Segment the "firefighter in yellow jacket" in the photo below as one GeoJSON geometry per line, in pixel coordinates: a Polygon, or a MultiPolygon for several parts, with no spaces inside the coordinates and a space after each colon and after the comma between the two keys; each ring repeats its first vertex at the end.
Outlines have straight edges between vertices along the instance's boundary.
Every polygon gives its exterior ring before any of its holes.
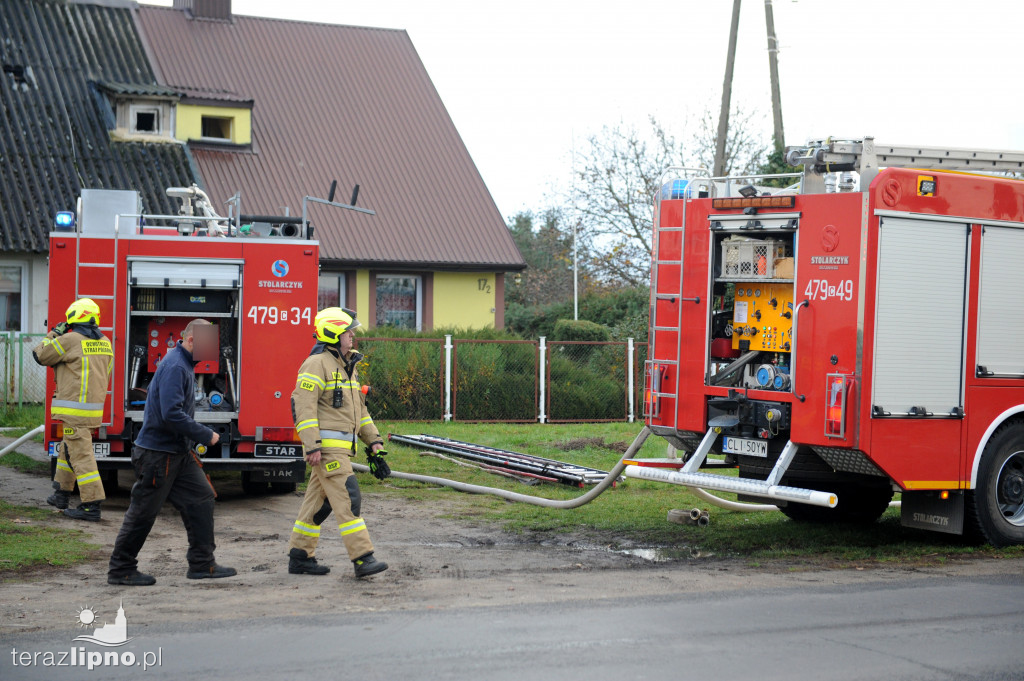
{"type": "Polygon", "coordinates": [[[386,477],[389,471],[382,457],[385,453],[379,433],[367,411],[355,367],[363,355],[353,351],[354,331],[360,324],[351,309],[327,308],[317,314],[314,321],[316,343],[309,356],[300,367],[292,397],[292,407],[296,430],[302,442],[305,459],[312,467],[309,483],[289,543],[289,573],[321,575],[329,573],[329,568],[318,564],[314,556],[320,533],[320,525],[333,508],[339,523],[339,529],[357,577],[365,577],[387,570],[387,564],[374,558],[373,547],[365,522],[359,515],[360,493],[350,460],[356,453],[356,438],[366,444],[372,470],[377,477],[386,477]]]}
{"type": "Polygon", "coordinates": [[[56,392],[51,402],[51,416],[63,423],[63,439],[58,445],[59,454],[54,484],[55,493],[46,500],[70,517],[90,521],[100,521],[100,505],[105,497],[93,450],[91,429],[101,425],[104,404],[109,385],[109,369],[113,354],[110,340],[99,331],[100,311],[98,305],[90,298],[81,298],[66,309],[66,321],[57,325],[32,352],[37,364],[54,367],[56,392]],[[69,508],[69,497],[77,480],[82,501],[77,508],[69,508]]]}

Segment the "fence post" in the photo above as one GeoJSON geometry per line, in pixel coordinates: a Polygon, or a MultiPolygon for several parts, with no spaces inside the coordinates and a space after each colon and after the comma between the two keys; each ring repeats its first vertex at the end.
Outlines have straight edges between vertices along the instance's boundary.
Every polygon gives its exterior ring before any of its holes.
{"type": "Polygon", "coordinates": [[[445,396],[443,420],[447,422],[452,420],[451,403],[451,397],[452,387],[451,383],[452,375],[452,335],[445,334],[445,396]]]}
{"type": "Polygon", "coordinates": [[[634,339],[630,336],[627,340],[627,364],[628,368],[627,372],[628,378],[628,422],[632,424],[635,420],[634,375],[634,339]]]}
{"type": "Polygon", "coordinates": [[[0,341],[3,347],[0,362],[2,362],[2,370],[4,401],[5,406],[13,402],[14,392],[14,377],[11,371],[11,367],[13,363],[11,344],[11,340],[12,332],[0,332],[0,341]]]}
{"type": "Polygon", "coordinates": [[[18,371],[18,406],[20,410],[23,406],[24,388],[23,384],[24,372],[24,333],[21,333],[17,343],[18,349],[18,359],[17,363],[18,371]]]}
{"type": "Polygon", "coordinates": [[[546,398],[545,400],[546,370],[546,337],[542,336],[539,339],[539,350],[540,354],[539,369],[540,386],[539,413],[538,419],[539,423],[546,423],[547,417],[545,412],[546,398]]]}

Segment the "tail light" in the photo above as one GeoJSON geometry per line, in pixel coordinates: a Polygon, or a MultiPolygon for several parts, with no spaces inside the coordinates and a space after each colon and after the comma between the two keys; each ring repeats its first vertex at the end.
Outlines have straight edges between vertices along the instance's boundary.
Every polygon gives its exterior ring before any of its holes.
{"type": "Polygon", "coordinates": [[[262,441],[277,442],[292,442],[300,440],[296,435],[293,427],[262,427],[262,434],[257,433],[257,439],[262,441]]]}
{"type": "Polygon", "coordinates": [[[846,438],[846,417],[849,389],[852,384],[851,377],[843,374],[827,374],[826,379],[825,428],[824,433],[826,437],[841,438],[846,438]]]}
{"type": "Polygon", "coordinates": [[[660,396],[662,380],[668,367],[652,362],[648,363],[647,388],[644,398],[644,415],[652,418],[656,418],[660,417],[661,404],[661,396],[660,396]]]}

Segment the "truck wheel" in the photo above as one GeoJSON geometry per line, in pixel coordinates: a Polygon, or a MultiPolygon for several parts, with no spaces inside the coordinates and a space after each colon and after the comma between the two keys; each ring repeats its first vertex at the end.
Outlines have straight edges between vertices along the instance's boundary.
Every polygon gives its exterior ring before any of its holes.
{"type": "Polygon", "coordinates": [[[821,487],[826,490],[835,492],[840,499],[835,509],[796,503],[791,503],[779,509],[793,521],[816,523],[841,523],[870,524],[878,520],[886,510],[894,494],[887,482],[884,486],[880,485],[869,486],[847,483],[834,484],[822,483],[821,487]]]}
{"type": "Polygon", "coordinates": [[[268,489],[268,482],[261,478],[254,478],[251,471],[241,471],[241,480],[243,492],[248,495],[259,495],[266,494],[268,489]]]}
{"type": "Polygon", "coordinates": [[[270,489],[272,494],[286,494],[295,492],[297,488],[297,483],[293,482],[270,482],[270,489]]]}
{"type": "Polygon", "coordinates": [[[1024,544],[1024,425],[1016,423],[1001,426],[995,433],[983,452],[979,468],[976,488],[967,495],[967,521],[973,530],[982,536],[995,547],[1024,544]]]}

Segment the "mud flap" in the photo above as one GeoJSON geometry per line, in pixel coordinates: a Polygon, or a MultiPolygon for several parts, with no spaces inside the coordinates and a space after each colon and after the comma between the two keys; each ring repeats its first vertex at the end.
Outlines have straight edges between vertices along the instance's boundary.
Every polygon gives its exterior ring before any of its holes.
{"type": "Polygon", "coordinates": [[[906,491],[902,493],[901,522],[902,526],[958,535],[963,534],[965,500],[964,491],[949,491],[947,499],[942,499],[940,491],[928,490],[930,491],[906,491]]]}

